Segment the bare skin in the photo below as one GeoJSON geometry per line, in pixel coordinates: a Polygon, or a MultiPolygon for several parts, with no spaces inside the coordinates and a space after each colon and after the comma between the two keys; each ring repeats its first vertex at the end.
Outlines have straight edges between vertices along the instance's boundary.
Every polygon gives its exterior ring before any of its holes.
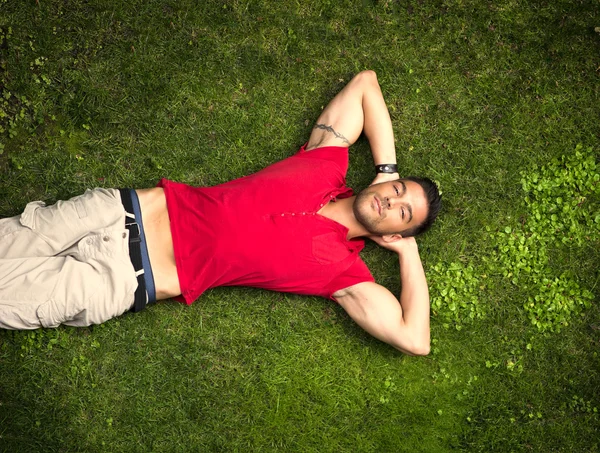
{"type": "Polygon", "coordinates": [[[136,190],[139,198],[144,229],[156,291],[156,300],[162,300],[174,297],[181,294],[175,260],[173,243],[164,189],[157,187],[155,188],[136,190]]]}

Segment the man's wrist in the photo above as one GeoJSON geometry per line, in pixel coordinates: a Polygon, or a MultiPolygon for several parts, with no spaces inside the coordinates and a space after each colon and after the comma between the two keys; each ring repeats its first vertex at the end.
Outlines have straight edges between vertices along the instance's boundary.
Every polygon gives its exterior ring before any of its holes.
{"type": "Polygon", "coordinates": [[[411,237],[402,238],[400,243],[398,244],[399,246],[396,251],[400,258],[405,257],[411,254],[419,255],[418,245],[414,237],[410,236],[411,237]]]}

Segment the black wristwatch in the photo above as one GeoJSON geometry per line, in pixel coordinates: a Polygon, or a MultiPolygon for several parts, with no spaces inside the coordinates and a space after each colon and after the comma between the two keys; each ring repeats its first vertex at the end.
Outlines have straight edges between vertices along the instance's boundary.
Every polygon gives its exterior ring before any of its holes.
{"type": "Polygon", "coordinates": [[[399,172],[398,171],[397,166],[397,164],[379,164],[381,165],[376,165],[375,168],[377,174],[382,173],[390,173],[390,174],[399,172]]]}

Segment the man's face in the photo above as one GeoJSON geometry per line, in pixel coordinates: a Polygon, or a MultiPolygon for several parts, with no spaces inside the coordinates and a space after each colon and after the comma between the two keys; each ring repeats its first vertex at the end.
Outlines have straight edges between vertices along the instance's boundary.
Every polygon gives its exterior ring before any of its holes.
{"type": "Polygon", "coordinates": [[[405,180],[399,180],[372,185],[368,187],[359,193],[354,201],[353,210],[356,218],[370,233],[379,235],[394,234],[399,234],[423,223],[426,218],[428,210],[426,196],[421,186],[413,181],[405,180]]]}

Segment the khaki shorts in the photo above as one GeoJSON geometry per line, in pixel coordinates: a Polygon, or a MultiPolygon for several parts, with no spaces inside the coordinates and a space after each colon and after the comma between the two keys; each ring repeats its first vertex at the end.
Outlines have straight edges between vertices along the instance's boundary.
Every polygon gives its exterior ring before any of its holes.
{"type": "Polygon", "coordinates": [[[121,203],[119,191],[115,189],[96,189],[87,191],[82,195],[47,207],[41,202],[32,202],[27,205],[22,215],[10,218],[0,219],[0,328],[11,329],[33,329],[41,327],[56,327],[62,324],[74,326],[86,326],[100,323],[122,314],[131,308],[137,283],[135,272],[128,253],[128,232],[124,226],[125,211],[121,203]]]}

